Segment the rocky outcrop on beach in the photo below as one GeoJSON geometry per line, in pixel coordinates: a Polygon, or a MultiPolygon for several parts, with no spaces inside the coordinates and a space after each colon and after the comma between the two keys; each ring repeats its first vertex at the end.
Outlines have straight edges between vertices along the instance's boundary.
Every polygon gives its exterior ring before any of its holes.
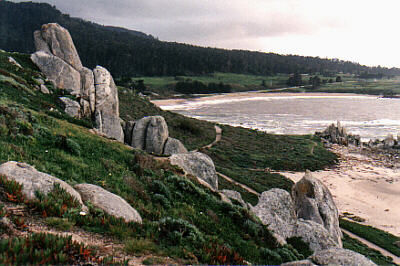
{"type": "Polygon", "coordinates": [[[262,193],[257,204],[252,210],[268,228],[281,238],[285,239],[293,237],[301,237],[305,242],[309,243],[311,249],[315,251],[322,250],[332,247],[342,247],[341,239],[342,235],[339,227],[338,216],[338,211],[329,191],[319,180],[312,178],[311,173],[307,172],[303,179],[294,185],[292,189],[292,195],[288,192],[284,190],[275,188],[262,193]]]}
{"type": "Polygon", "coordinates": [[[142,223],[142,219],[139,213],[129,204],[125,200],[119,196],[112,193],[98,186],[90,184],[79,184],[74,186],[74,187],[81,195],[84,202],[90,202],[94,206],[101,209],[106,213],[115,217],[122,218],[127,222],[132,222],[142,223]]]}
{"type": "Polygon", "coordinates": [[[360,145],[360,139],[361,139],[359,135],[354,135],[348,134],[346,128],[343,127],[339,121],[338,120],[336,126],[334,123],[332,124],[322,132],[316,132],[315,134],[320,137],[324,141],[326,145],[333,144],[347,145],[352,144],[358,146],[360,145]]]}
{"type": "Polygon", "coordinates": [[[50,23],[42,26],[40,30],[34,32],[34,40],[37,51],[31,55],[31,59],[54,85],[54,86],[65,90],[72,95],[76,97],[76,102],[81,106],[77,111],[77,105],[69,100],[61,99],[64,104],[66,113],[74,117],[94,117],[96,129],[108,137],[123,142],[124,137],[119,117],[119,109],[118,90],[111,75],[105,68],[98,66],[93,71],[83,66],[68,30],[55,23],[50,23]]]}

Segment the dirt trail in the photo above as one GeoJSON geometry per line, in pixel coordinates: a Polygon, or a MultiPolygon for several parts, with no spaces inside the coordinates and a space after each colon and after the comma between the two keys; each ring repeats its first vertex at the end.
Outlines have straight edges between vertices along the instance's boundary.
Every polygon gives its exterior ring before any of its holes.
{"type": "Polygon", "coordinates": [[[219,126],[215,125],[216,137],[214,141],[213,142],[202,147],[194,150],[194,151],[198,151],[202,149],[207,149],[212,147],[221,140],[222,136],[222,130],[219,126]]]}

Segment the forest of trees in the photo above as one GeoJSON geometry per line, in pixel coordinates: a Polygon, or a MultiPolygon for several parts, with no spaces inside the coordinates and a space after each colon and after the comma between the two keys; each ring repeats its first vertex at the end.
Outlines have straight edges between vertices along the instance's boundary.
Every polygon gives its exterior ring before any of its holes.
{"type": "Polygon", "coordinates": [[[107,27],[63,14],[52,5],[41,3],[16,3],[5,1],[0,1],[0,48],[9,51],[15,51],[29,53],[34,52],[33,31],[39,29],[44,23],[56,22],[69,30],[82,60],[84,65],[93,68],[98,64],[108,68],[115,77],[154,76],[171,75],[196,75],[217,72],[225,72],[264,75],[270,75],[278,73],[337,73],[341,72],[346,73],[370,75],[400,75],[400,69],[393,68],[369,67],[351,62],[302,56],[255,52],[240,50],[229,50],[213,48],[207,48],[184,44],[160,41],[147,34],[116,27],[107,27]]]}

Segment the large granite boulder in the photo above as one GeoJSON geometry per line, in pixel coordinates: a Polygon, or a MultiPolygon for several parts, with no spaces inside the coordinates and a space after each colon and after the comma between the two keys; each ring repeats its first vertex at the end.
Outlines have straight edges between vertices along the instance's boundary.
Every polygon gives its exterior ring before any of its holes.
{"type": "Polygon", "coordinates": [[[38,51],[31,55],[31,59],[39,68],[46,76],[49,80],[53,82],[55,86],[66,90],[70,93],[74,95],[79,95],[81,91],[81,77],[79,72],[70,65],[61,59],[51,54],[49,54],[43,51],[38,51]]]}
{"type": "Polygon", "coordinates": [[[313,221],[309,220],[298,219],[298,220],[294,228],[293,236],[300,237],[305,242],[309,244],[310,249],[314,251],[318,251],[334,247],[339,247],[339,244],[334,240],[329,232],[320,224],[313,221]]]}
{"type": "Polygon", "coordinates": [[[142,219],[139,213],[121,197],[110,192],[98,186],[90,184],[78,184],[73,187],[80,193],[82,197],[85,202],[89,201],[94,206],[101,209],[108,214],[119,218],[123,218],[127,222],[132,222],[142,223],[142,219]]]}
{"type": "Polygon", "coordinates": [[[335,241],[341,248],[342,244],[341,238],[342,233],[339,227],[339,217],[338,210],[334,202],[331,194],[329,190],[322,182],[317,179],[312,177],[311,172],[307,171],[304,177],[293,186],[292,191],[292,196],[294,201],[296,214],[298,218],[313,221],[325,227],[335,241]]]}
{"type": "Polygon", "coordinates": [[[176,165],[182,168],[185,172],[194,176],[204,181],[210,185],[213,189],[218,190],[218,178],[213,161],[210,157],[202,153],[198,152],[189,152],[191,153],[180,154],[176,154],[172,155],[169,159],[172,165],[176,165]]]}
{"type": "Polygon", "coordinates": [[[360,254],[350,250],[339,248],[331,248],[316,252],[308,258],[318,265],[333,265],[356,266],[372,266],[377,265],[364,256],[360,254]]]}
{"type": "Polygon", "coordinates": [[[182,153],[186,153],[188,152],[184,145],[178,140],[174,138],[168,137],[168,138],[165,143],[164,148],[163,154],[165,155],[169,155],[182,153]]]}
{"type": "Polygon", "coordinates": [[[35,44],[37,51],[43,51],[47,53],[52,54],[57,57],[61,59],[70,65],[78,71],[82,69],[82,64],[78,54],[68,30],[67,30],[56,23],[50,23],[42,25],[41,30],[34,32],[34,38],[35,44]]]}
{"type": "Polygon", "coordinates": [[[9,161],[0,165],[0,175],[6,176],[9,180],[13,180],[22,185],[23,185],[22,192],[26,199],[31,200],[35,199],[35,190],[45,194],[49,193],[54,188],[54,184],[59,184],[62,189],[63,189],[75,198],[81,205],[83,210],[87,210],[86,206],[83,203],[80,194],[76,191],[69,185],[65,182],[57,178],[42,172],[37,171],[35,168],[27,164],[13,161],[9,161]]]}
{"type": "Polygon", "coordinates": [[[264,224],[272,231],[277,235],[285,239],[294,236],[295,226],[297,222],[297,218],[295,214],[294,205],[292,199],[290,195],[287,191],[281,189],[276,188],[269,190],[262,193],[256,206],[251,209],[255,214],[261,221],[264,224]]]}
{"type": "Polygon", "coordinates": [[[169,133],[167,124],[162,116],[152,116],[149,123],[147,128],[146,141],[145,150],[150,153],[161,154],[163,153],[164,146],[166,141],[167,141],[169,133]]]}
{"type": "Polygon", "coordinates": [[[111,75],[108,70],[98,65],[93,71],[94,75],[95,87],[96,92],[95,107],[95,120],[96,128],[102,133],[121,142],[125,141],[122,128],[119,117],[119,108],[118,91],[113,79],[111,75]]]}
{"type": "Polygon", "coordinates": [[[61,97],[59,98],[62,103],[65,113],[72,117],[78,118],[80,117],[81,105],[77,102],[69,98],[65,97],[61,97]]]}

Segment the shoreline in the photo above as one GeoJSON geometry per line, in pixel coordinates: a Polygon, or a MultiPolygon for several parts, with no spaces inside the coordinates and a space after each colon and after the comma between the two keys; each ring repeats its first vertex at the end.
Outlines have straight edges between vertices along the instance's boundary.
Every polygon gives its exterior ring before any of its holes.
{"type": "MultiPolygon", "coordinates": [[[[339,214],[345,217],[353,216],[351,217],[366,219],[360,224],[369,225],[388,232],[396,236],[400,236],[400,213],[398,209],[400,205],[400,168],[390,168],[386,166],[380,161],[360,153],[357,148],[353,148],[341,146],[335,144],[329,149],[339,155],[339,163],[333,168],[312,172],[313,176],[321,181],[328,187],[339,210],[339,214]]],[[[304,172],[292,172],[276,171],[295,182],[299,181],[304,176],[304,172]]]]}
{"type": "Polygon", "coordinates": [[[161,108],[165,107],[178,105],[188,103],[200,103],[206,101],[214,101],[223,99],[227,100],[248,99],[258,97],[367,97],[378,98],[378,95],[359,94],[351,93],[339,93],[317,92],[303,92],[305,93],[297,92],[269,92],[253,91],[248,92],[239,92],[220,94],[210,94],[202,96],[191,98],[175,98],[156,100],[151,100],[151,102],[161,108]]]}

